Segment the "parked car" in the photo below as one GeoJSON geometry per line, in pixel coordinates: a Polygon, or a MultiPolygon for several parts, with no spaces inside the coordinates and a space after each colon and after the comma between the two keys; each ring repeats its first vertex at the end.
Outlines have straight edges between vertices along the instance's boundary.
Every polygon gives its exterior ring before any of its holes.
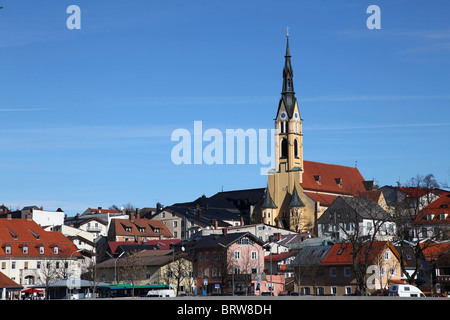
{"type": "Polygon", "coordinates": [[[410,297],[425,297],[424,293],[419,289],[416,287],[412,285],[406,284],[392,284],[389,290],[389,296],[410,297]]]}

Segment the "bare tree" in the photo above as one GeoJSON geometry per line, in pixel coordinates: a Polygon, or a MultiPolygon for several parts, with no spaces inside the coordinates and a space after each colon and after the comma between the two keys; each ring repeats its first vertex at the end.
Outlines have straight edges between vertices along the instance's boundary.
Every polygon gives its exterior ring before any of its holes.
{"type": "Polygon", "coordinates": [[[140,284],[140,282],[144,279],[146,268],[145,263],[144,265],[144,260],[140,254],[140,251],[135,250],[135,251],[130,252],[123,258],[123,262],[120,269],[123,280],[129,282],[132,286],[132,298],[135,294],[135,286],[140,284]]]}
{"type": "Polygon", "coordinates": [[[56,268],[56,262],[51,260],[47,260],[42,262],[40,268],[35,270],[36,278],[37,276],[39,282],[45,285],[46,299],[48,299],[49,288],[49,284],[57,280],[61,279],[60,274],[56,268]]]}
{"type": "Polygon", "coordinates": [[[422,232],[422,225],[413,223],[421,210],[435,200],[438,196],[438,189],[440,186],[432,173],[425,176],[419,174],[410,179],[404,187],[407,191],[407,195],[404,201],[397,203],[391,205],[391,213],[396,225],[396,237],[398,244],[397,248],[400,255],[400,264],[402,271],[406,278],[408,283],[415,284],[418,274],[423,267],[421,263],[423,259],[423,252],[438,239],[441,233],[446,231],[435,229],[433,233],[422,232]],[[406,255],[410,254],[413,253],[415,262],[414,269],[406,270],[406,255]]]}

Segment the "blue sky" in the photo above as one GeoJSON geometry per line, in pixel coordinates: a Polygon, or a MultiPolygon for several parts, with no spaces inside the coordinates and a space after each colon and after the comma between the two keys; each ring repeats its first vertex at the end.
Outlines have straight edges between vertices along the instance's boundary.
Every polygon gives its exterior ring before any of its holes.
{"type": "Polygon", "coordinates": [[[171,160],[171,150],[177,144],[171,140],[171,134],[177,127],[193,131],[194,120],[202,121],[204,129],[271,129],[280,97],[287,25],[289,29],[295,90],[303,120],[304,158],[308,160],[352,166],[356,165],[367,180],[374,179],[380,185],[395,185],[398,180],[404,183],[415,175],[433,173],[439,182],[450,184],[450,153],[447,142],[450,129],[450,29],[448,1],[375,0],[245,1],[184,1],[178,0],[156,1],[77,0],[68,1],[0,0],[0,77],[0,202],[13,208],[36,204],[52,211],[60,207],[70,215],[90,207],[132,204],[137,207],[153,207],[158,201],[165,205],[193,200],[203,194],[210,196],[222,190],[266,187],[267,177],[260,175],[261,165],[174,165],[171,160]],[[81,8],[81,30],[68,30],[66,8],[73,3],[81,8]],[[381,8],[381,30],[368,30],[366,8],[373,3],[381,8]]]}

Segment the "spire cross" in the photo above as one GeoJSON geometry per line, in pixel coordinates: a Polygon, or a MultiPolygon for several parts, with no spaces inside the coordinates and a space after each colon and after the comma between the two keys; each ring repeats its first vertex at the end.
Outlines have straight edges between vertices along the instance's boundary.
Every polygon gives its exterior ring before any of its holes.
{"type": "Polygon", "coordinates": [[[289,27],[288,26],[286,27],[287,33],[287,37],[289,37],[289,27]]]}

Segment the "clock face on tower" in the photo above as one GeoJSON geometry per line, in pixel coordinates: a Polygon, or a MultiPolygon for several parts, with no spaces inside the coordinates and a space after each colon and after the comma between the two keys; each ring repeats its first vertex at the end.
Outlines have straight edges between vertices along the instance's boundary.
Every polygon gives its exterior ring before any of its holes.
{"type": "Polygon", "coordinates": [[[297,119],[298,119],[298,114],[296,111],[294,114],[294,118],[297,119]]]}
{"type": "Polygon", "coordinates": [[[287,117],[287,113],[284,111],[283,110],[280,114],[280,118],[281,120],[285,120],[287,117]]]}

